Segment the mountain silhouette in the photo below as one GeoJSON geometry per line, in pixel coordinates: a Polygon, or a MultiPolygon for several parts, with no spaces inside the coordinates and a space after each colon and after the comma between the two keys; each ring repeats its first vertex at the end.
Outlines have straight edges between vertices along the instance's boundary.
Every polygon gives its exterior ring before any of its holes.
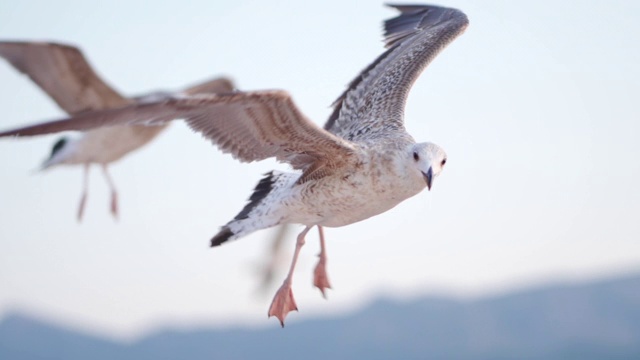
{"type": "Polygon", "coordinates": [[[132,343],[118,342],[83,333],[35,319],[24,314],[15,313],[7,315],[0,323],[0,359],[93,359],[143,360],[148,359],[303,359],[307,360],[328,359],[562,359],[640,359],[640,273],[627,276],[578,284],[559,284],[534,288],[503,295],[473,300],[429,296],[406,301],[378,299],[360,310],[340,317],[305,320],[289,324],[283,329],[274,326],[260,329],[242,328],[201,328],[190,330],[159,330],[132,343]]]}

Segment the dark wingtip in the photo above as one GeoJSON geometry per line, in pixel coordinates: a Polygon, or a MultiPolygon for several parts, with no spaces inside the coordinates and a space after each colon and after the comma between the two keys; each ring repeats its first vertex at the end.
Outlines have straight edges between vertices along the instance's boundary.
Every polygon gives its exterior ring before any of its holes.
{"type": "Polygon", "coordinates": [[[212,247],[216,247],[229,240],[230,237],[234,235],[234,234],[229,228],[225,226],[219,232],[219,233],[214,236],[211,240],[210,246],[212,247]]]}
{"type": "Polygon", "coordinates": [[[249,201],[241,211],[236,216],[233,220],[239,220],[246,219],[254,208],[259,205],[262,200],[273,190],[273,185],[275,182],[275,175],[273,171],[266,173],[256,186],[252,194],[249,199],[249,201]]]}
{"type": "MultiPolygon", "coordinates": [[[[266,173],[255,188],[249,199],[249,201],[238,215],[233,220],[242,220],[247,218],[249,214],[271,191],[276,177],[273,171],[266,173]]],[[[223,226],[221,230],[211,240],[211,247],[218,246],[227,241],[235,234],[226,226],[223,226]]]]}
{"type": "Polygon", "coordinates": [[[468,24],[468,20],[465,14],[456,9],[443,7],[432,5],[415,5],[393,4],[386,4],[386,5],[399,11],[399,15],[384,22],[385,38],[386,47],[391,47],[407,38],[420,28],[430,28],[449,21],[454,21],[468,24]]]}
{"type": "Polygon", "coordinates": [[[63,136],[56,141],[52,148],[51,155],[50,153],[50,158],[51,158],[63,148],[68,141],[68,138],[63,136]]]}

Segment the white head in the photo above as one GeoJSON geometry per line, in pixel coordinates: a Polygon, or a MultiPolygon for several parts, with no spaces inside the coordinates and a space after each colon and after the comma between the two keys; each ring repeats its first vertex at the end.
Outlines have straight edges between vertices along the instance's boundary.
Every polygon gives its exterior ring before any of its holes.
{"type": "Polygon", "coordinates": [[[430,190],[434,180],[441,172],[447,160],[446,154],[442,148],[435,144],[427,142],[425,143],[420,143],[412,145],[410,149],[410,155],[415,166],[421,173],[426,183],[428,189],[430,190]]]}

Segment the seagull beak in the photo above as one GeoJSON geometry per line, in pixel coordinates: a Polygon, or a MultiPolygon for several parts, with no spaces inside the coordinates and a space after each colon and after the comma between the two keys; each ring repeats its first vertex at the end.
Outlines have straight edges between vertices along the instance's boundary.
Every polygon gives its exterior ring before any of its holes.
{"type": "Polygon", "coordinates": [[[423,171],[423,175],[427,185],[428,190],[430,191],[432,184],[433,176],[433,172],[431,166],[425,174],[423,171]]]}

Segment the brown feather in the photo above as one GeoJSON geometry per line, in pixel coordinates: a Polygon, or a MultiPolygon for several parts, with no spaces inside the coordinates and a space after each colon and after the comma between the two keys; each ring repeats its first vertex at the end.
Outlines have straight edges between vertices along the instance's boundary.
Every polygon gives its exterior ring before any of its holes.
{"type": "Polygon", "coordinates": [[[90,110],[96,110],[124,106],[130,104],[132,101],[123,97],[96,74],[79,49],[71,46],[53,43],[23,42],[0,42],[0,56],[8,61],[17,69],[28,76],[36,83],[67,113],[74,114],[90,110]]]}

